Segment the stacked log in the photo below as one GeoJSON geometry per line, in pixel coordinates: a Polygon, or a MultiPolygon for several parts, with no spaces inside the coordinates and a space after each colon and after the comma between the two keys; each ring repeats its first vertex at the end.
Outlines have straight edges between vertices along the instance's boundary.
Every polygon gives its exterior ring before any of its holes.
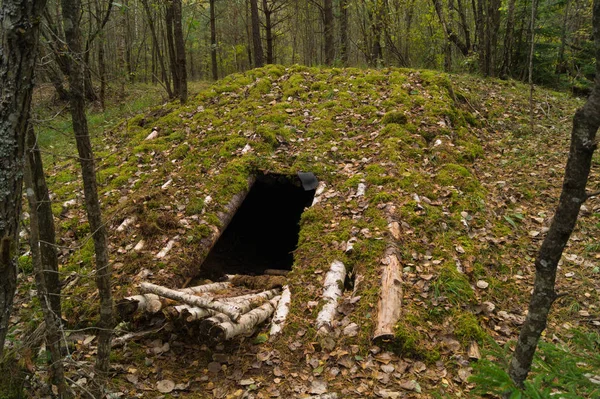
{"type": "Polygon", "coordinates": [[[280,308],[277,314],[277,327],[272,330],[272,335],[281,332],[287,313],[280,309],[289,307],[290,295],[287,285],[282,298],[283,276],[231,276],[228,282],[211,283],[193,287],[174,289],[146,282],[140,284],[141,294],[124,298],[117,303],[117,309],[123,319],[131,318],[135,314],[155,314],[162,311],[169,319],[182,323],[187,323],[190,330],[194,330],[216,342],[229,340],[239,336],[253,335],[259,326],[274,315],[276,309],[280,308]],[[245,286],[241,293],[236,289],[241,283],[245,286]],[[246,293],[249,287],[255,291],[251,293],[246,293]],[[264,291],[256,292],[257,287],[264,291]],[[231,296],[231,292],[238,293],[231,296]]]}

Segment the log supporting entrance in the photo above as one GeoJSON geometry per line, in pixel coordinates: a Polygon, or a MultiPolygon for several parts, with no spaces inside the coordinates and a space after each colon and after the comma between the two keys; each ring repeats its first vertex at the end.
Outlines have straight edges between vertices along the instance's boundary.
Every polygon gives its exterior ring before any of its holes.
{"type": "Polygon", "coordinates": [[[316,190],[304,190],[299,177],[272,174],[258,175],[249,192],[229,224],[208,255],[201,267],[200,276],[214,279],[227,274],[237,274],[254,275],[263,274],[266,269],[292,270],[293,256],[298,240],[300,218],[305,208],[310,207],[316,190]]]}

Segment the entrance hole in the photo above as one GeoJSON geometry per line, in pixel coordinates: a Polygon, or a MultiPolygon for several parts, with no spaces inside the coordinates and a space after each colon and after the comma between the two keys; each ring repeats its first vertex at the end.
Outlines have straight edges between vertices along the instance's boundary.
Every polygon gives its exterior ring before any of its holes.
{"type": "Polygon", "coordinates": [[[258,176],[245,199],[227,227],[209,253],[201,268],[201,276],[215,279],[226,274],[239,274],[256,275],[263,274],[265,269],[276,269],[291,270],[293,262],[293,253],[297,246],[299,231],[299,222],[304,209],[311,206],[316,190],[304,190],[298,177],[281,175],[268,174],[258,176]]]}

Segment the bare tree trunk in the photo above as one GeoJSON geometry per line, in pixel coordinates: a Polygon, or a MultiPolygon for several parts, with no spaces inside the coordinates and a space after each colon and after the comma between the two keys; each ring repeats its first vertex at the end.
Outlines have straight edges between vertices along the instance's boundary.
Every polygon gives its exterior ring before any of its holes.
{"type": "Polygon", "coordinates": [[[504,43],[503,56],[503,61],[500,74],[500,78],[508,78],[509,72],[512,62],[512,52],[513,42],[514,28],[515,0],[510,0],[508,4],[508,8],[506,24],[506,31],[504,43]]]}
{"type": "MultiPolygon", "coordinates": [[[[174,94],[166,71],[166,67],[164,62],[164,58],[160,50],[160,45],[157,34],[153,16],[147,0],[142,0],[142,3],[146,12],[148,22],[152,35],[153,44],[155,51],[153,51],[153,59],[157,60],[159,65],[161,69],[161,75],[163,79],[165,86],[166,91],[169,98],[173,98],[174,94]]],[[[153,80],[157,77],[153,74],[153,80]]]]}
{"type": "Polygon", "coordinates": [[[45,334],[50,353],[51,382],[57,387],[59,398],[65,398],[69,394],[64,374],[64,369],[62,360],[60,286],[58,271],[58,260],[55,248],[55,237],[54,224],[50,200],[44,174],[42,161],[36,141],[33,125],[29,123],[27,134],[27,152],[26,156],[27,164],[25,175],[26,189],[30,212],[30,245],[38,298],[39,298],[45,323],[45,334]]]}
{"type": "Polygon", "coordinates": [[[332,0],[324,0],[323,7],[323,15],[324,37],[325,64],[332,65],[334,60],[335,55],[334,38],[334,26],[333,5],[332,0]]]}
{"type": "Polygon", "coordinates": [[[179,71],[177,67],[177,63],[175,47],[174,40],[174,29],[173,22],[174,18],[173,7],[173,2],[167,2],[165,9],[165,17],[166,39],[166,46],[168,51],[169,57],[169,63],[173,84],[173,93],[174,97],[180,97],[180,80],[179,71]]]}
{"type": "Polygon", "coordinates": [[[211,50],[212,72],[213,80],[218,80],[218,73],[217,52],[216,29],[215,4],[215,0],[210,0],[210,18],[211,40],[211,50]]]}
{"type": "Polygon", "coordinates": [[[559,204],[549,230],[543,242],[535,262],[536,271],[534,287],[525,323],[522,327],[509,370],[509,374],[518,387],[522,387],[531,367],[532,361],[539,339],[547,324],[547,318],[552,305],[558,296],[555,290],[555,284],[558,262],[575,226],[581,206],[590,196],[585,190],[590,170],[593,154],[597,146],[596,136],[600,123],[600,0],[595,0],[593,8],[593,24],[596,60],[596,78],[593,90],[585,105],[576,112],[574,117],[569,154],[559,204]]]}
{"type": "Polygon", "coordinates": [[[271,19],[272,13],[271,9],[269,7],[267,0],[263,0],[263,12],[265,16],[265,31],[267,48],[266,51],[266,64],[273,64],[274,61],[273,56],[273,42],[274,40],[272,30],[272,23],[271,19]]]}
{"type": "Polygon", "coordinates": [[[22,174],[24,167],[24,154],[26,131],[33,86],[34,69],[37,55],[41,16],[46,4],[46,0],[3,0],[0,15],[2,22],[0,33],[0,95],[0,310],[0,358],[2,358],[5,339],[8,331],[8,324],[16,288],[19,222],[21,213],[22,193],[22,174]]]}
{"type": "Polygon", "coordinates": [[[530,127],[532,134],[534,130],[534,113],[533,94],[534,90],[533,77],[533,62],[535,46],[535,28],[537,9],[537,0],[532,0],[531,9],[530,34],[530,46],[528,68],[528,81],[530,88],[529,94],[530,116],[530,127]]]}
{"type": "Polygon", "coordinates": [[[348,27],[349,29],[348,20],[348,6],[349,8],[348,0],[340,0],[339,4],[340,10],[340,59],[343,66],[346,66],[348,62],[348,27]]]}
{"type": "Polygon", "coordinates": [[[262,45],[261,41],[260,30],[260,23],[258,9],[257,0],[250,0],[251,11],[252,29],[252,35],[254,51],[254,67],[262,67],[264,64],[264,58],[262,45]]]}
{"type": "Polygon", "coordinates": [[[112,334],[113,322],[112,296],[110,284],[111,276],[111,270],[108,260],[108,251],[106,239],[106,230],[102,218],[95,175],[95,162],[89,134],[85,109],[83,65],[76,62],[82,50],[81,39],[81,33],[79,24],[81,5],[80,0],[61,0],[64,27],[66,42],[73,62],[70,69],[69,81],[70,89],[70,110],[82,174],[87,215],[94,243],[96,259],[96,284],[98,288],[100,301],[100,319],[98,325],[98,344],[96,364],[96,369],[101,379],[105,378],[109,369],[110,343],[112,334]]]}
{"type": "Polygon", "coordinates": [[[174,37],[176,56],[176,66],[179,83],[179,94],[180,102],[184,105],[187,101],[188,96],[187,81],[186,61],[185,52],[185,44],[183,35],[182,20],[182,0],[173,0],[173,13],[174,37]]]}

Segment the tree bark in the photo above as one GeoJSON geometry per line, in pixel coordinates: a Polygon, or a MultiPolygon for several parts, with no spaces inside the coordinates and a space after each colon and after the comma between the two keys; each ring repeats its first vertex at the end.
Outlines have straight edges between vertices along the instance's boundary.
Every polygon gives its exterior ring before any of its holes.
{"type": "Polygon", "coordinates": [[[380,295],[378,305],[377,322],[375,331],[373,337],[374,340],[379,339],[388,339],[394,337],[394,329],[401,315],[402,293],[402,271],[395,247],[389,247],[383,260],[382,258],[383,268],[381,280],[380,295]]]}
{"type": "Polygon", "coordinates": [[[0,33],[0,358],[2,358],[4,345],[17,282],[18,237],[22,198],[22,180],[25,163],[24,154],[26,131],[33,87],[34,70],[38,48],[41,15],[46,5],[46,0],[3,0],[0,15],[2,26],[0,33]]]}
{"type": "Polygon", "coordinates": [[[263,0],[263,12],[265,16],[265,32],[267,48],[266,49],[266,64],[273,64],[274,60],[273,50],[274,41],[272,29],[273,28],[271,19],[272,15],[272,11],[269,7],[267,0],[263,0]]]}
{"type": "Polygon", "coordinates": [[[539,339],[547,324],[547,318],[552,305],[557,297],[555,285],[558,262],[575,226],[581,206],[588,197],[586,186],[590,171],[593,154],[597,146],[596,136],[600,123],[600,0],[595,0],[593,7],[593,25],[596,61],[596,78],[593,90],[586,103],[574,114],[569,154],[559,203],[553,220],[535,261],[536,270],[534,288],[525,322],[522,327],[509,370],[509,374],[517,386],[522,387],[531,367],[533,358],[539,339]]]}
{"type": "Polygon", "coordinates": [[[323,7],[323,16],[324,38],[325,65],[332,65],[334,61],[335,54],[334,39],[334,24],[333,5],[332,0],[324,0],[323,7]]]}
{"type": "Polygon", "coordinates": [[[180,97],[180,84],[181,84],[177,62],[174,40],[174,10],[173,1],[168,1],[167,0],[165,10],[166,45],[169,55],[169,63],[173,84],[173,93],[174,97],[180,97]]]}
{"type": "Polygon", "coordinates": [[[54,247],[55,243],[54,224],[50,201],[43,170],[42,160],[37,147],[35,134],[31,122],[28,127],[27,138],[27,165],[25,173],[26,192],[30,210],[30,245],[37,292],[45,323],[45,335],[50,354],[51,381],[57,388],[59,398],[65,398],[69,394],[66,383],[62,359],[61,330],[60,285],[58,275],[58,261],[56,252],[54,247]]]}
{"type": "Polygon", "coordinates": [[[279,334],[283,329],[287,316],[289,312],[289,307],[291,300],[291,293],[289,288],[286,284],[283,288],[282,293],[273,317],[270,332],[271,336],[279,334]]]}
{"type": "Polygon", "coordinates": [[[203,327],[207,330],[210,336],[214,341],[219,342],[231,339],[242,334],[247,335],[251,335],[258,325],[262,323],[270,317],[274,313],[281,296],[276,296],[269,301],[258,307],[242,315],[237,322],[233,322],[224,318],[219,318],[217,315],[203,321],[209,323],[203,327]]]}
{"type": "Polygon", "coordinates": [[[339,4],[340,10],[340,60],[343,66],[347,66],[348,62],[348,49],[349,51],[348,42],[348,27],[349,29],[348,20],[348,6],[349,8],[348,0],[340,0],[339,4]]]}
{"type": "Polygon", "coordinates": [[[211,53],[212,71],[212,75],[214,81],[218,80],[218,74],[217,51],[216,28],[215,5],[215,0],[210,0],[210,19],[211,41],[211,53]]]}
{"type": "Polygon", "coordinates": [[[64,30],[66,42],[72,63],[70,67],[69,81],[70,91],[70,109],[73,127],[82,173],[86,210],[94,245],[96,260],[96,284],[98,289],[100,301],[100,317],[98,325],[98,345],[96,363],[95,367],[101,379],[105,378],[109,369],[110,344],[114,320],[113,316],[111,286],[111,268],[109,264],[106,231],[102,218],[95,173],[95,161],[88,129],[85,107],[84,84],[84,65],[78,59],[82,51],[82,43],[80,26],[81,0],[61,0],[64,30]]]}
{"type": "Polygon", "coordinates": [[[234,320],[239,319],[241,313],[238,307],[230,304],[215,300],[211,298],[201,297],[185,293],[175,290],[149,283],[142,283],[140,287],[143,292],[155,294],[167,298],[179,301],[194,306],[217,311],[225,314],[234,320]]]}
{"type": "Polygon", "coordinates": [[[342,293],[342,289],[346,275],[346,270],[344,264],[337,260],[332,263],[323,283],[324,287],[323,292],[323,299],[325,303],[322,308],[317,317],[316,324],[317,331],[322,334],[330,331],[337,307],[337,301],[342,293]]]}
{"type": "Polygon", "coordinates": [[[262,45],[261,41],[260,28],[260,22],[259,17],[257,0],[250,0],[251,15],[252,27],[252,37],[254,52],[254,67],[258,68],[264,66],[264,57],[262,45]]]}
{"type": "Polygon", "coordinates": [[[179,80],[179,97],[181,104],[186,104],[188,96],[187,81],[186,61],[185,50],[185,44],[183,35],[182,20],[182,0],[173,0],[173,13],[174,37],[176,56],[176,67],[179,80]]]}
{"type": "Polygon", "coordinates": [[[509,0],[508,7],[506,25],[506,29],[503,52],[503,60],[500,75],[501,78],[508,78],[512,62],[512,53],[514,30],[515,0],[509,0]]]}

